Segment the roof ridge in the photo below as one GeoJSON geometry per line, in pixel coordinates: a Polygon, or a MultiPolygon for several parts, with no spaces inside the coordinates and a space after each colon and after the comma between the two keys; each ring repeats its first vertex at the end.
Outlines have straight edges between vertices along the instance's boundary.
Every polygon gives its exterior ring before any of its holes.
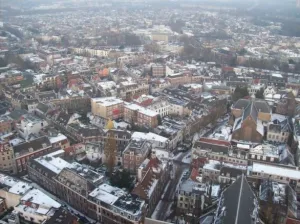
{"type": "Polygon", "coordinates": [[[244,179],[244,175],[242,173],[241,182],[241,186],[240,188],[238,201],[237,210],[235,222],[235,224],[238,224],[239,211],[241,199],[242,192],[244,179]]]}

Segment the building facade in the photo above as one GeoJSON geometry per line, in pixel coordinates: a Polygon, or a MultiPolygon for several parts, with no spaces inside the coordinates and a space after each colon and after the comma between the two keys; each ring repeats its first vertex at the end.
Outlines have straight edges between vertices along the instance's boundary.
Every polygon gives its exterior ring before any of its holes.
{"type": "Polygon", "coordinates": [[[124,103],[122,100],[112,97],[108,98],[92,98],[91,101],[91,109],[93,114],[99,116],[103,117],[107,119],[115,119],[122,118],[124,114],[124,103]]]}
{"type": "Polygon", "coordinates": [[[132,140],[128,145],[124,151],[123,154],[123,166],[124,168],[132,173],[136,173],[139,167],[149,154],[151,150],[151,144],[148,142],[144,140],[132,140]]]}

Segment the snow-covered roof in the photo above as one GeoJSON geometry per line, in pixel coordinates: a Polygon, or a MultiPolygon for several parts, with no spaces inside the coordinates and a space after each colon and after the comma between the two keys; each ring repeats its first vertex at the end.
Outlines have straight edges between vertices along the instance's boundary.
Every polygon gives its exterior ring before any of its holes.
{"type": "Polygon", "coordinates": [[[255,161],[251,167],[249,167],[249,169],[250,171],[255,172],[264,173],[269,175],[280,176],[291,179],[298,180],[300,179],[300,171],[295,169],[291,169],[283,167],[269,165],[260,163],[255,163],[255,161]]]}
{"type": "Polygon", "coordinates": [[[150,141],[165,142],[169,141],[168,138],[166,138],[164,137],[151,132],[147,133],[139,132],[134,132],[131,137],[132,139],[139,140],[141,139],[150,141]]]}
{"type": "Polygon", "coordinates": [[[153,117],[158,115],[160,114],[152,110],[148,109],[147,109],[136,104],[130,103],[126,103],[124,106],[124,107],[129,109],[131,110],[138,111],[138,112],[143,114],[147,116],[153,117]]]}
{"type": "Polygon", "coordinates": [[[156,157],[160,159],[164,158],[166,159],[170,157],[170,152],[162,149],[154,148],[153,150],[152,148],[152,153],[155,153],[156,157]]]}
{"type": "Polygon", "coordinates": [[[39,163],[48,169],[58,174],[60,173],[62,169],[69,167],[71,167],[71,164],[64,160],[59,157],[55,157],[55,156],[63,153],[65,151],[61,150],[57,150],[59,151],[56,151],[47,155],[36,158],[35,161],[39,163]]]}
{"type": "Polygon", "coordinates": [[[124,102],[124,101],[118,98],[112,97],[107,97],[105,98],[92,98],[92,102],[93,101],[97,103],[102,104],[102,105],[108,107],[106,106],[110,106],[120,104],[124,102]]]}
{"type": "Polygon", "coordinates": [[[203,167],[203,169],[214,170],[220,170],[221,163],[219,162],[221,161],[213,160],[209,160],[208,163],[206,163],[203,167]]]}
{"type": "Polygon", "coordinates": [[[284,121],[289,117],[280,114],[272,113],[271,116],[271,121],[278,120],[280,122],[284,121]]]}
{"type": "Polygon", "coordinates": [[[57,136],[53,137],[49,137],[49,140],[51,144],[53,144],[67,139],[67,137],[66,136],[62,134],[58,134],[57,136]]]}
{"type": "Polygon", "coordinates": [[[282,75],[277,73],[273,73],[272,76],[275,77],[282,78],[282,75]]]}
{"type": "Polygon", "coordinates": [[[250,145],[240,144],[238,142],[237,147],[237,148],[244,149],[248,149],[249,150],[250,149],[250,145]]]}
{"type": "Polygon", "coordinates": [[[89,194],[89,196],[97,199],[111,205],[115,203],[121,196],[127,194],[122,189],[106,184],[102,184],[89,194]]]}
{"type": "Polygon", "coordinates": [[[32,188],[32,186],[31,186],[27,183],[20,181],[19,182],[12,186],[9,190],[10,193],[21,195],[25,194],[26,192],[32,188]]]}
{"type": "Polygon", "coordinates": [[[27,193],[21,198],[21,201],[29,201],[35,204],[42,205],[43,207],[47,207],[51,208],[51,207],[55,208],[59,208],[61,205],[61,204],[57,202],[53,199],[41,191],[37,189],[32,189],[34,190],[31,190],[27,193]]]}
{"type": "Polygon", "coordinates": [[[0,183],[10,187],[12,187],[20,181],[12,177],[2,174],[0,174],[0,183]]]}
{"type": "Polygon", "coordinates": [[[257,130],[263,137],[264,133],[264,128],[263,124],[261,120],[257,120],[257,130]]]}
{"type": "Polygon", "coordinates": [[[252,154],[260,155],[264,156],[268,156],[277,158],[279,157],[279,153],[278,148],[273,145],[269,144],[263,144],[255,146],[249,150],[249,153],[252,154]]]}
{"type": "Polygon", "coordinates": [[[89,194],[90,197],[97,198],[99,200],[105,202],[103,203],[111,204],[115,203],[119,197],[118,197],[98,188],[97,188],[89,194]]]}

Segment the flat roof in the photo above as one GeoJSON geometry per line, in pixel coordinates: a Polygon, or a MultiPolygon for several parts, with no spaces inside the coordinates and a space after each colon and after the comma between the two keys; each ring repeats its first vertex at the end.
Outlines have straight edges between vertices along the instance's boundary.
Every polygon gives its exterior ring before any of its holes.
{"type": "Polygon", "coordinates": [[[169,139],[164,137],[151,132],[147,133],[139,132],[134,132],[131,137],[133,139],[138,139],[136,140],[142,139],[152,141],[162,142],[166,142],[170,140],[169,139]]]}
{"type": "Polygon", "coordinates": [[[61,205],[53,199],[44,193],[37,189],[34,189],[30,191],[21,198],[21,201],[29,201],[35,204],[51,207],[55,208],[59,208],[61,205]]]}
{"type": "MultiPolygon", "coordinates": [[[[259,172],[268,174],[272,175],[277,176],[287,177],[291,179],[300,179],[300,171],[295,169],[291,169],[283,167],[267,165],[268,164],[254,163],[253,162],[252,171],[253,172],[259,172]]],[[[251,167],[250,168],[251,170],[251,167]]]]}
{"type": "Polygon", "coordinates": [[[136,104],[128,103],[123,106],[131,110],[135,110],[138,111],[143,114],[148,116],[153,117],[158,115],[160,114],[155,111],[148,109],[147,109],[136,104]]]}
{"type": "Polygon", "coordinates": [[[108,97],[104,98],[92,98],[92,102],[93,101],[97,103],[102,104],[104,106],[110,106],[123,103],[124,101],[118,98],[112,97],[108,97]]]}

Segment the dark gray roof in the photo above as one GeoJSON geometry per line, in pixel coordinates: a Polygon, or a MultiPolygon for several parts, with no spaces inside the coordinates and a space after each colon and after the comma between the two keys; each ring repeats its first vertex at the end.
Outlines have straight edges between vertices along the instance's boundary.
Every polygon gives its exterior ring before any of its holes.
{"type": "Polygon", "coordinates": [[[263,100],[257,100],[255,101],[254,102],[255,106],[258,111],[265,113],[270,113],[271,110],[267,102],[263,100]]]}
{"type": "Polygon", "coordinates": [[[56,121],[60,123],[62,125],[66,126],[68,123],[72,115],[70,114],[65,113],[67,112],[62,111],[61,110],[56,118],[56,121]]]}
{"type": "Polygon", "coordinates": [[[253,101],[249,99],[239,99],[233,106],[233,108],[238,109],[242,109],[248,107],[252,102],[256,108],[258,112],[260,111],[265,113],[269,113],[271,110],[267,102],[263,100],[253,100],[253,101]]]}
{"type": "Polygon", "coordinates": [[[39,103],[37,106],[37,109],[44,113],[45,114],[46,114],[49,108],[49,106],[43,103],[39,103]]]}
{"type": "Polygon", "coordinates": [[[29,112],[23,109],[17,109],[19,110],[15,110],[11,112],[8,116],[15,120],[21,119],[20,118],[20,117],[28,113],[29,112]]]}
{"type": "Polygon", "coordinates": [[[51,144],[47,136],[43,136],[43,137],[38,138],[28,142],[23,143],[13,147],[14,151],[14,153],[20,153],[22,155],[27,153],[30,152],[30,148],[32,148],[33,151],[36,151],[45,148],[44,146],[43,148],[43,143],[47,147],[51,146],[51,144]]]}
{"type": "Polygon", "coordinates": [[[77,220],[78,218],[68,211],[67,209],[59,208],[59,210],[55,212],[53,216],[49,217],[51,218],[47,220],[43,223],[46,224],[59,224],[57,223],[69,224],[78,223],[77,220]]]}
{"type": "Polygon", "coordinates": [[[249,116],[251,116],[254,121],[256,122],[257,120],[258,115],[258,111],[257,111],[256,107],[255,107],[253,102],[249,103],[247,107],[244,109],[243,114],[243,120],[244,120],[249,116]]]}
{"type": "Polygon", "coordinates": [[[95,126],[90,126],[82,127],[79,125],[75,123],[72,123],[67,126],[69,127],[79,135],[83,137],[87,137],[102,136],[104,135],[103,130],[95,126]]]}
{"type": "Polygon", "coordinates": [[[214,224],[250,224],[254,223],[252,218],[257,216],[258,203],[255,196],[244,175],[242,175],[230,186],[222,193],[222,196],[216,212],[216,218],[214,224]]]}
{"type": "Polygon", "coordinates": [[[275,124],[270,124],[269,127],[269,131],[273,132],[274,133],[280,133],[281,131],[281,125],[275,124]]]}
{"type": "Polygon", "coordinates": [[[148,142],[144,140],[138,140],[140,141],[134,140],[132,140],[127,146],[123,153],[134,152],[136,153],[134,154],[138,154],[141,153],[143,155],[151,150],[151,144],[148,142]]]}
{"type": "Polygon", "coordinates": [[[247,107],[250,103],[251,102],[247,99],[240,99],[234,104],[233,108],[238,109],[243,109],[247,107]]]}
{"type": "Polygon", "coordinates": [[[36,94],[38,95],[36,95],[39,100],[47,100],[56,99],[57,97],[56,93],[53,91],[46,91],[44,92],[40,92],[36,94]]]}
{"type": "Polygon", "coordinates": [[[37,170],[39,170],[39,173],[43,174],[43,175],[48,177],[49,178],[55,177],[57,174],[52,170],[41,164],[34,159],[32,159],[28,162],[28,166],[29,166],[34,169],[37,170]]]}
{"type": "Polygon", "coordinates": [[[27,104],[34,104],[38,103],[38,100],[36,99],[26,99],[27,104]]]}
{"type": "Polygon", "coordinates": [[[121,138],[123,139],[126,135],[126,139],[128,139],[128,141],[131,137],[131,133],[128,131],[117,129],[110,129],[112,130],[108,130],[107,133],[107,134],[110,133],[114,135],[115,136],[117,136],[117,138],[121,138]]]}

